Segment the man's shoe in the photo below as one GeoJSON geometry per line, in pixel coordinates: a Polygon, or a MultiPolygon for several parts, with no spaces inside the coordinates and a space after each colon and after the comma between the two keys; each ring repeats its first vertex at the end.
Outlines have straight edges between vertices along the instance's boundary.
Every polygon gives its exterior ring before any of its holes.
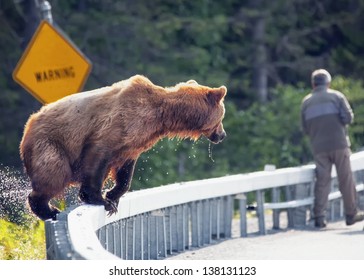
{"type": "Polygon", "coordinates": [[[324,217],[318,217],[316,218],[315,219],[315,227],[318,228],[325,228],[327,224],[326,225],[326,221],[324,217]]]}
{"type": "Polygon", "coordinates": [[[359,211],[354,215],[347,215],[346,218],[346,225],[349,226],[355,224],[357,222],[363,221],[364,219],[364,213],[363,211],[359,211]]]}

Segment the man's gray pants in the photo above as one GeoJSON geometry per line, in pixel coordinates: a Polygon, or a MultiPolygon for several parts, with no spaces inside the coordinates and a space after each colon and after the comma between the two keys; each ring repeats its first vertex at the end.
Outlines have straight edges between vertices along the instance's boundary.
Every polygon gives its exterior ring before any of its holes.
{"type": "Polygon", "coordinates": [[[355,182],[351,168],[350,157],[351,152],[350,148],[343,149],[327,152],[325,152],[314,155],[314,159],[316,164],[316,179],[314,193],[314,208],[313,210],[315,218],[321,217],[325,217],[329,194],[331,189],[331,175],[332,165],[335,164],[338,178],[339,188],[342,195],[344,207],[345,215],[349,216],[357,214],[355,182]]]}

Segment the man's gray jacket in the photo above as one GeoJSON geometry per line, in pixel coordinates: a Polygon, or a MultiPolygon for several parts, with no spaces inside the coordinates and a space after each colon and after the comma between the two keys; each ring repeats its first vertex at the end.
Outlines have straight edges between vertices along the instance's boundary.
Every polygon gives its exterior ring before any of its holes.
{"type": "Polygon", "coordinates": [[[312,93],[309,94],[303,99],[301,107],[301,120],[304,133],[308,135],[310,139],[312,150],[314,154],[336,150],[350,147],[350,143],[346,127],[348,124],[352,123],[354,116],[353,112],[345,96],[341,92],[330,89],[325,86],[318,86],[313,89],[312,93]]]}

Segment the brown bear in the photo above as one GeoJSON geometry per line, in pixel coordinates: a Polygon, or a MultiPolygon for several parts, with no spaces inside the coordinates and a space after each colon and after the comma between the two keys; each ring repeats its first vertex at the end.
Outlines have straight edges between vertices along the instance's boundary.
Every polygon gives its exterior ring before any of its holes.
{"type": "Polygon", "coordinates": [[[103,205],[110,215],[116,212],[119,199],[129,189],[136,162],[141,153],[149,149],[162,137],[175,137],[196,139],[203,135],[214,143],[219,143],[226,135],[222,123],[225,111],[223,101],[227,91],[226,87],[212,88],[201,85],[192,80],[166,88],[155,85],[144,76],[137,75],[103,88],[71,95],[44,106],[27,121],[20,147],[20,154],[27,173],[31,180],[32,191],[29,195],[28,200],[31,209],[41,219],[55,219],[59,210],[48,203],[52,198],[61,194],[68,185],[80,182],[79,199],[87,204],[103,205]],[[102,191],[103,184],[108,175],[115,180],[115,186],[103,196],[102,191]]]}

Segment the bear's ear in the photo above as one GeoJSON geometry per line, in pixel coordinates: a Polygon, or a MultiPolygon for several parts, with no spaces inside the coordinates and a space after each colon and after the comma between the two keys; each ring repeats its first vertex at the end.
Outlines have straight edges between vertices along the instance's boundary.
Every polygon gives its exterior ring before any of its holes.
{"type": "Polygon", "coordinates": [[[190,84],[194,84],[198,85],[198,83],[194,80],[189,80],[185,83],[190,84]]]}
{"type": "Polygon", "coordinates": [[[222,87],[212,89],[208,91],[207,98],[208,102],[212,105],[216,105],[218,103],[224,98],[227,92],[227,88],[224,86],[220,86],[222,87]]]}

